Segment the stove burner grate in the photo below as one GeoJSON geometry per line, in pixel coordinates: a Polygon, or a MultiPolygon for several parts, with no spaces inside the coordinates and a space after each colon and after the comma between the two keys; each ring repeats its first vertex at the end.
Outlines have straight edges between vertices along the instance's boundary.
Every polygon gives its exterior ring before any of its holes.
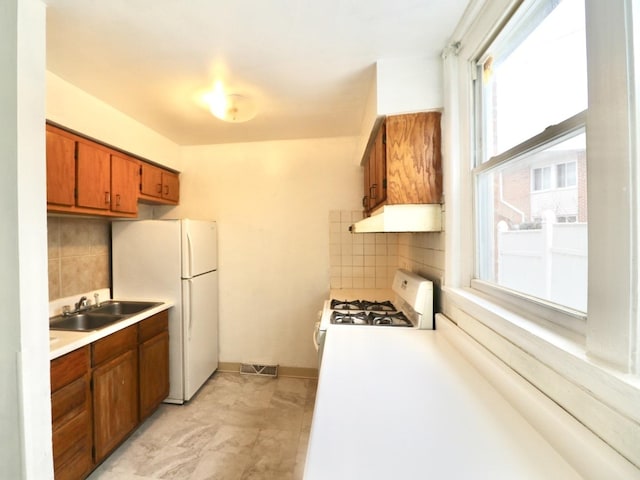
{"type": "Polygon", "coordinates": [[[351,300],[353,301],[345,300],[341,300],[331,299],[331,310],[363,310],[362,302],[359,300],[351,300]]]}
{"type": "Polygon", "coordinates": [[[364,325],[369,324],[369,319],[367,313],[363,311],[353,312],[343,312],[333,311],[331,317],[331,323],[336,324],[364,325]]]}
{"type": "Polygon", "coordinates": [[[371,325],[401,326],[408,327],[413,325],[403,312],[398,311],[398,312],[387,313],[385,312],[383,313],[373,312],[369,314],[369,321],[371,325]]]}
{"type": "Polygon", "coordinates": [[[394,305],[389,301],[368,301],[364,300],[360,302],[364,310],[368,311],[383,312],[393,312],[397,311],[394,305]]]}

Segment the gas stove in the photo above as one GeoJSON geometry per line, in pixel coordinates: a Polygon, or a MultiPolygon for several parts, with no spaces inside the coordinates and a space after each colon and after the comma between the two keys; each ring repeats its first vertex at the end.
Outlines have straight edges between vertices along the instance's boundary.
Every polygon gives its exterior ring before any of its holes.
{"type": "Polygon", "coordinates": [[[385,301],[381,303],[356,300],[346,302],[331,300],[331,311],[330,324],[372,325],[387,326],[397,326],[412,327],[413,325],[404,313],[397,310],[393,304],[389,301],[385,301]],[[354,305],[360,305],[361,309],[353,308],[354,305]]]}
{"type": "Polygon", "coordinates": [[[433,308],[433,285],[431,281],[405,270],[399,269],[395,274],[391,290],[335,290],[331,292],[334,297],[325,301],[320,320],[317,324],[314,334],[314,343],[321,357],[326,332],[331,328],[359,328],[363,327],[378,328],[397,328],[434,329],[433,308]],[[375,298],[365,298],[369,296],[375,298]]]}

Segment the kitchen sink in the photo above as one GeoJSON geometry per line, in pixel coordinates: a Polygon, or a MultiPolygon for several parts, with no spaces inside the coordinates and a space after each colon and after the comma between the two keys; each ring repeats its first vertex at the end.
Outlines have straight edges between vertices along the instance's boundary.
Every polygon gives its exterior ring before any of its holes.
{"type": "Polygon", "coordinates": [[[124,318],[126,315],[119,315],[104,313],[84,312],[65,316],[61,315],[50,319],[50,330],[90,331],[100,329],[110,325],[124,318]]]}
{"type": "Polygon", "coordinates": [[[56,330],[79,331],[91,331],[100,329],[106,327],[123,319],[141,312],[147,309],[160,305],[160,302],[118,301],[107,301],[98,306],[82,312],[65,315],[60,315],[50,319],[50,330],[56,330]]]}
{"type": "Polygon", "coordinates": [[[144,310],[161,304],[157,302],[123,301],[108,301],[103,303],[98,307],[93,308],[90,313],[96,313],[118,315],[129,315],[136,314],[144,310]]]}

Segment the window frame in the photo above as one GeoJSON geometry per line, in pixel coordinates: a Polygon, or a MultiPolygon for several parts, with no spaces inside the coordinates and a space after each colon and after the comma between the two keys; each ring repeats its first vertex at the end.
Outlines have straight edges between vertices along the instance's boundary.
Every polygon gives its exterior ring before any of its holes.
{"type": "Polygon", "coordinates": [[[613,2],[586,0],[589,105],[587,113],[587,176],[589,192],[589,306],[585,334],[576,333],[519,307],[534,305],[530,302],[511,303],[494,293],[487,293],[474,281],[475,229],[472,168],[474,148],[473,81],[477,73],[474,63],[522,1],[518,0],[472,0],[443,53],[443,165],[445,195],[445,265],[441,296],[442,313],[467,335],[494,355],[505,367],[515,371],[594,433],[625,460],[640,466],[640,453],[636,440],[640,432],[640,313],[640,153],[640,34],[634,36],[632,32],[640,32],[640,0],[617,0],[613,2]]]}
{"type": "MultiPolygon", "coordinates": [[[[573,332],[584,335],[586,331],[587,314],[565,306],[560,305],[516,291],[501,286],[481,279],[480,270],[486,261],[480,258],[479,248],[474,243],[474,265],[473,276],[470,280],[471,287],[485,294],[491,295],[500,301],[545,321],[552,322],[573,332]]],[[[489,172],[509,163],[513,162],[524,156],[547,149],[571,137],[586,131],[587,109],[559,123],[549,127],[540,133],[496,156],[483,163],[474,160],[476,166],[471,169],[474,187],[473,198],[477,199],[477,189],[478,179],[481,174],[489,172]]],[[[473,103],[476,109],[474,114],[476,123],[481,114],[476,111],[483,99],[475,97],[473,103]]],[[[474,211],[474,225],[478,224],[480,206],[477,202],[474,211]]],[[[474,237],[478,243],[479,232],[476,227],[474,237]]],[[[479,96],[479,88],[475,85],[474,92],[479,96]]],[[[478,125],[476,129],[478,136],[482,126],[478,125]]],[[[479,138],[474,144],[479,146],[479,138]]],[[[478,60],[477,65],[483,65],[478,60]]]]}

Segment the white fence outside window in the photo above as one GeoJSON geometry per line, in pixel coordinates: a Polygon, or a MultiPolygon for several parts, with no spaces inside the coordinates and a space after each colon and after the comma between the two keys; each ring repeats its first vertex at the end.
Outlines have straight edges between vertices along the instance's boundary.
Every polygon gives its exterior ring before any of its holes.
{"type": "Polygon", "coordinates": [[[545,222],[540,229],[526,230],[506,230],[506,224],[498,225],[497,240],[498,253],[497,264],[497,283],[502,286],[562,305],[583,312],[587,312],[587,281],[588,277],[587,246],[587,223],[565,223],[561,224],[545,222]]]}

